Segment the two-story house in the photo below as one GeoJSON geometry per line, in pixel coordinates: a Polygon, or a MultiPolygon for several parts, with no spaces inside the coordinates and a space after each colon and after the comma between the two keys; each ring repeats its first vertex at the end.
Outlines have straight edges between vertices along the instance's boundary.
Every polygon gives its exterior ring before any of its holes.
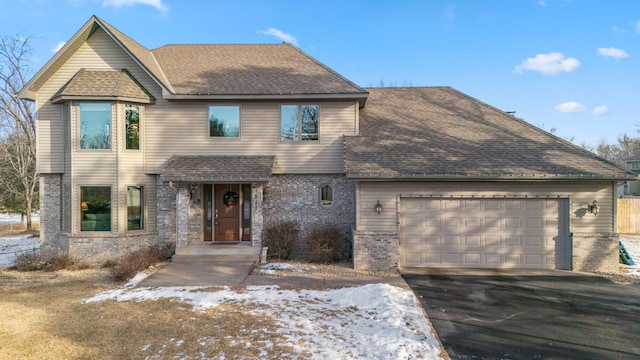
{"type": "Polygon", "coordinates": [[[119,256],[142,245],[174,241],[178,249],[205,242],[237,242],[260,248],[266,224],[279,220],[296,220],[303,234],[315,225],[326,224],[338,227],[353,243],[354,267],[364,269],[386,269],[396,267],[504,267],[612,270],[617,266],[617,241],[615,231],[615,189],[617,182],[633,175],[614,165],[503,112],[448,87],[420,88],[361,88],[292,45],[168,45],[150,51],[96,16],[91,18],[17,95],[35,101],[38,125],[38,169],[41,179],[41,244],[44,251],[55,250],[96,261],[119,256]]]}

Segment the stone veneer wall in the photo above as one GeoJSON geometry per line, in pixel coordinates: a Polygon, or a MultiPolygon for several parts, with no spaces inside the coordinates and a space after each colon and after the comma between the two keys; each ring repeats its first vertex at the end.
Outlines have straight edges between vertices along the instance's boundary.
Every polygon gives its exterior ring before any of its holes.
{"type": "Polygon", "coordinates": [[[168,183],[163,183],[158,177],[157,186],[157,225],[158,237],[165,242],[176,242],[176,193],[169,187],[168,183]]]}
{"type": "Polygon", "coordinates": [[[363,231],[353,230],[353,246],[354,260],[353,258],[354,270],[386,271],[398,268],[399,256],[399,237],[397,232],[371,231],[363,231]]]}
{"type": "Polygon", "coordinates": [[[58,235],[61,229],[61,225],[62,221],[61,217],[63,212],[62,205],[62,174],[40,174],[39,192],[40,196],[40,248],[42,253],[54,253],[61,252],[65,253],[69,250],[68,243],[65,238],[60,238],[58,235]]]}
{"type": "Polygon", "coordinates": [[[298,221],[300,232],[297,251],[295,255],[303,257],[308,255],[309,250],[304,240],[309,230],[318,225],[334,225],[344,234],[345,239],[350,239],[351,229],[355,222],[355,188],[353,182],[347,180],[345,176],[340,174],[332,175],[301,175],[288,174],[284,175],[273,175],[264,188],[264,200],[263,204],[264,226],[267,227],[273,221],[298,221]],[[331,185],[333,189],[333,204],[329,206],[322,206],[319,201],[320,187],[326,184],[331,185]]]}
{"type": "Polygon", "coordinates": [[[572,260],[573,271],[596,272],[610,272],[617,273],[619,270],[619,238],[618,234],[612,233],[573,233],[572,260]]]}
{"type": "Polygon", "coordinates": [[[94,263],[102,263],[108,260],[114,260],[138,249],[142,247],[164,243],[158,239],[156,232],[145,232],[126,234],[111,233],[109,234],[100,233],[92,234],[88,232],[76,234],[60,233],[59,237],[68,241],[69,247],[69,255],[87,262],[94,263]]]}

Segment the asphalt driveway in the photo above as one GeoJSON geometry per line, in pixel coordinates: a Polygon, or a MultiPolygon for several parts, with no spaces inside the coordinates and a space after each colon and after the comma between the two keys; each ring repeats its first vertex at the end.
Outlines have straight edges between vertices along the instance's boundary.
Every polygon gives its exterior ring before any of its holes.
{"type": "Polygon", "coordinates": [[[446,350],[453,359],[640,359],[640,285],[621,285],[601,277],[562,271],[538,271],[534,272],[510,271],[474,271],[450,270],[421,274],[405,271],[404,278],[418,296],[446,350]]]}

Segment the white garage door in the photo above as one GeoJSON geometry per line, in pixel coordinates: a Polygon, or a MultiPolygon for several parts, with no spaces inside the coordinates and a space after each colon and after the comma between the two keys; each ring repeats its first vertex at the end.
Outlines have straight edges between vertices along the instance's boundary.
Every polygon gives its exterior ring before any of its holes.
{"type": "Polygon", "coordinates": [[[570,258],[568,232],[568,199],[448,199],[402,198],[400,209],[400,267],[456,267],[479,268],[533,268],[570,269],[570,258]]]}

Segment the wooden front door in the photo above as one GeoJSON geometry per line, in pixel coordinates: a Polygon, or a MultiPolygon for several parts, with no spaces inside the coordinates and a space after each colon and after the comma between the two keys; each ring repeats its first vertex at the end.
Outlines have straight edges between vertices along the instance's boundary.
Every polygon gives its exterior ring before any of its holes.
{"type": "Polygon", "coordinates": [[[240,199],[241,201],[239,185],[215,185],[214,235],[214,241],[240,241],[240,199]]]}

